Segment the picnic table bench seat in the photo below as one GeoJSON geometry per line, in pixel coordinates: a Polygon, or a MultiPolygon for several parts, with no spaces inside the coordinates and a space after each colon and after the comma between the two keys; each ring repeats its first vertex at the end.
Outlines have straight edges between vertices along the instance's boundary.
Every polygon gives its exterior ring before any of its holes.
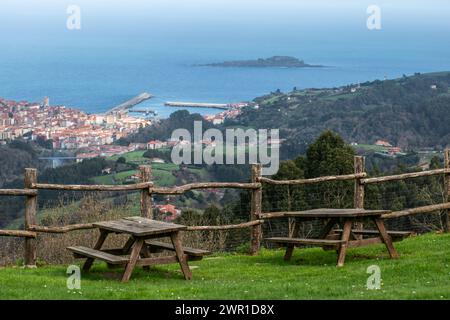
{"type": "MultiPolygon", "coordinates": [[[[151,252],[156,252],[162,250],[176,251],[173,245],[173,244],[168,243],[160,241],[152,240],[146,240],[145,243],[147,245],[151,252]]],[[[184,254],[188,256],[188,260],[200,260],[206,255],[210,255],[212,252],[205,250],[195,248],[187,247],[183,247],[184,254]]]]}
{"type": "MultiPolygon", "coordinates": [[[[388,235],[392,238],[393,241],[400,241],[415,234],[415,232],[411,231],[387,231],[388,235]]],[[[368,230],[362,229],[364,230],[356,229],[352,229],[351,232],[356,235],[378,236],[380,234],[378,230],[368,230]]],[[[341,229],[334,229],[331,231],[340,234],[344,231],[341,229]]]]}
{"type": "Polygon", "coordinates": [[[289,244],[297,246],[304,245],[330,246],[338,246],[345,242],[342,240],[320,239],[304,238],[302,238],[280,237],[274,237],[270,238],[266,238],[266,241],[281,244],[289,244]]]}
{"type": "MultiPolygon", "coordinates": [[[[107,249],[97,250],[90,248],[82,246],[74,246],[72,247],[68,247],[67,250],[71,251],[76,258],[92,258],[101,260],[111,265],[122,265],[126,264],[129,260],[122,248],[114,249],[107,249]]],[[[205,255],[209,255],[212,253],[210,251],[199,249],[187,247],[183,247],[184,253],[190,261],[201,260],[205,255]]],[[[156,252],[164,250],[175,251],[174,245],[160,241],[150,240],[146,240],[146,244],[152,252],[156,252]]]]}
{"type": "Polygon", "coordinates": [[[82,246],[74,246],[66,248],[73,253],[76,258],[85,258],[83,257],[98,259],[106,262],[112,265],[125,265],[130,260],[126,257],[118,256],[107,252],[86,247],[82,246]]]}

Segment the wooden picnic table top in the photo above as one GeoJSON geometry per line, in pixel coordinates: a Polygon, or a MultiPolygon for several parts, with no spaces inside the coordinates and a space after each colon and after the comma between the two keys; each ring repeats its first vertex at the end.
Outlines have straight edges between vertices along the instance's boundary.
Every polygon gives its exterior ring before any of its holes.
{"type": "Polygon", "coordinates": [[[97,228],[114,232],[121,233],[129,234],[138,237],[142,237],[160,234],[165,234],[182,230],[186,229],[187,227],[182,225],[160,221],[150,219],[141,217],[126,217],[118,220],[108,221],[93,223],[93,226],[97,227],[97,228]]]}
{"type": "Polygon", "coordinates": [[[285,216],[289,217],[306,218],[344,218],[367,217],[380,216],[380,215],[391,212],[390,210],[377,210],[355,209],[339,209],[321,208],[319,209],[315,209],[302,211],[290,212],[285,213],[285,216]]]}

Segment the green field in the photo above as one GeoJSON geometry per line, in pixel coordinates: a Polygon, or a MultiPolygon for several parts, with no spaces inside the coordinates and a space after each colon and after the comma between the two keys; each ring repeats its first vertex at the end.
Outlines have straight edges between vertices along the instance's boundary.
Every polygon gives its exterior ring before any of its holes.
{"type": "Polygon", "coordinates": [[[334,94],[326,97],[323,99],[328,100],[335,101],[339,99],[346,99],[353,98],[361,94],[360,92],[353,92],[355,93],[347,92],[343,92],[345,93],[334,94]]]}
{"type": "Polygon", "coordinates": [[[147,151],[145,150],[137,150],[139,151],[134,151],[118,155],[115,155],[106,159],[110,160],[115,161],[122,157],[126,159],[127,162],[142,162],[149,161],[149,159],[142,156],[147,151]]]}
{"type": "MultiPolygon", "coordinates": [[[[173,186],[176,184],[176,178],[173,174],[173,172],[179,170],[181,166],[171,163],[151,163],[152,171],[152,175],[154,178],[155,185],[164,187],[173,186]]],[[[106,184],[108,185],[124,183],[127,178],[137,172],[135,169],[122,172],[99,176],[93,178],[94,183],[99,184],[106,184]]],[[[142,150],[140,151],[134,151],[111,157],[107,160],[117,161],[120,157],[124,157],[127,163],[134,164],[149,164],[150,159],[143,157],[143,155],[147,150],[142,150]]],[[[193,173],[199,175],[200,180],[205,181],[208,179],[208,172],[203,168],[197,168],[191,166],[187,168],[193,173]]],[[[246,152],[247,152],[247,147],[241,147],[246,150],[240,150],[246,152]]]]}
{"type": "Polygon", "coordinates": [[[336,256],[335,251],[324,251],[319,248],[296,250],[291,262],[283,262],[283,250],[263,250],[257,257],[237,254],[216,254],[197,262],[191,262],[193,281],[184,281],[177,265],[155,266],[150,271],[136,270],[129,283],[123,284],[117,280],[120,276],[120,270],[109,270],[101,263],[95,265],[91,274],[82,274],[81,291],[69,291],[66,286],[66,266],[46,266],[35,269],[9,268],[0,269],[0,299],[440,299],[450,299],[450,234],[430,234],[401,241],[395,245],[401,256],[399,260],[390,260],[382,245],[349,250],[345,266],[341,268],[334,267],[336,256]],[[372,265],[380,266],[382,285],[380,290],[367,290],[366,285],[368,277],[367,268],[372,265]]]}
{"type": "Polygon", "coordinates": [[[93,179],[96,184],[107,184],[105,185],[119,184],[123,182],[129,177],[137,172],[136,170],[127,170],[129,171],[124,171],[113,174],[104,175],[102,176],[98,176],[94,178],[93,179]]]}
{"type": "Polygon", "coordinates": [[[167,170],[153,169],[152,171],[152,175],[154,179],[154,183],[158,186],[166,187],[175,185],[176,179],[171,170],[167,170]]]}
{"type": "Polygon", "coordinates": [[[375,145],[363,144],[359,144],[355,146],[354,147],[354,148],[359,149],[366,150],[364,151],[382,152],[386,152],[387,150],[387,148],[383,146],[375,145]]]}

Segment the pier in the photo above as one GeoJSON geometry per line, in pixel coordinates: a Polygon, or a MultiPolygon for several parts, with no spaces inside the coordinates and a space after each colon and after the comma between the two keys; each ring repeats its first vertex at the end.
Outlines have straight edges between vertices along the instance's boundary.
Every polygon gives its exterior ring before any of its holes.
{"type": "Polygon", "coordinates": [[[168,101],[170,102],[165,102],[165,106],[174,107],[195,108],[212,108],[226,110],[230,108],[230,104],[209,103],[186,102],[172,102],[168,101]]]}
{"type": "Polygon", "coordinates": [[[140,104],[140,103],[153,97],[153,95],[149,93],[145,92],[144,92],[133,98],[111,109],[105,113],[105,115],[109,115],[117,113],[126,111],[130,109],[134,106],[140,104]]]}

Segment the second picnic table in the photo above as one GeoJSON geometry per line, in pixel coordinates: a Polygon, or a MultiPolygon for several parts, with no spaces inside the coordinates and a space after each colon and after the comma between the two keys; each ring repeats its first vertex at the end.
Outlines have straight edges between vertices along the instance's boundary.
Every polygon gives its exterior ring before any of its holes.
{"type": "Polygon", "coordinates": [[[186,226],[170,223],[139,217],[129,217],[117,220],[94,223],[93,225],[99,229],[100,235],[93,249],[91,248],[80,246],[66,248],[73,252],[76,257],[83,257],[87,258],[83,266],[83,271],[89,271],[95,259],[104,260],[109,266],[120,265],[125,265],[125,270],[122,277],[122,282],[127,282],[130,278],[135,266],[141,266],[146,267],[154,265],[178,262],[186,280],[192,279],[192,275],[189,267],[187,261],[190,257],[201,259],[203,255],[210,253],[202,249],[183,248],[181,241],[179,232],[186,229],[186,226]],[[124,247],[116,249],[101,249],[109,233],[126,234],[130,236],[124,247]],[[175,256],[150,257],[155,248],[175,251],[175,256]],[[156,241],[148,240],[162,237],[169,237],[172,244],[156,241]]]}
{"type": "Polygon", "coordinates": [[[390,234],[397,236],[402,236],[401,232],[388,232],[380,215],[391,212],[386,210],[345,209],[317,209],[285,213],[283,216],[296,219],[295,220],[291,237],[280,237],[266,238],[267,241],[284,245],[287,247],[284,258],[286,260],[290,260],[295,246],[302,245],[317,245],[325,247],[337,247],[338,253],[337,266],[343,266],[345,259],[347,248],[364,246],[379,243],[384,243],[389,253],[391,258],[398,258],[398,254],[393,245],[392,239],[390,234]],[[327,220],[317,238],[297,238],[300,228],[301,221],[316,219],[327,220]],[[362,230],[352,229],[353,224],[365,220],[372,220],[378,230],[362,230]],[[334,226],[339,224],[344,228],[333,230],[334,226]],[[373,237],[363,238],[363,235],[373,237]]]}

